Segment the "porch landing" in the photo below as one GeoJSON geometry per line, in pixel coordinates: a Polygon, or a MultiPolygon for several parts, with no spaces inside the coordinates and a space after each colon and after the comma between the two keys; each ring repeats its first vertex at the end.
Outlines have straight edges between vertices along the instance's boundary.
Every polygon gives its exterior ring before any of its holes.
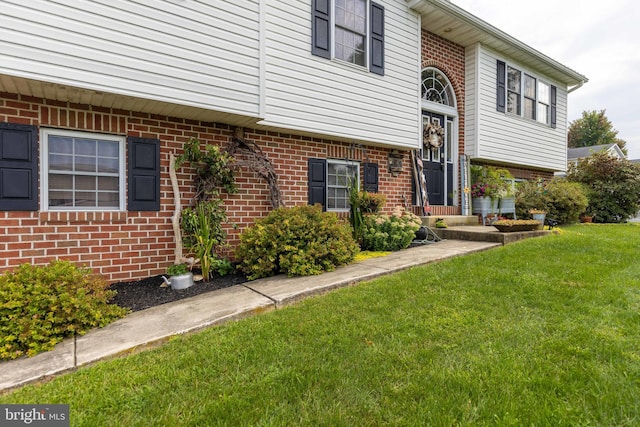
{"type": "Polygon", "coordinates": [[[422,217],[423,224],[431,228],[440,239],[486,242],[499,243],[503,245],[528,238],[546,236],[552,232],[548,230],[542,230],[519,232],[511,232],[507,233],[499,232],[494,226],[484,226],[480,224],[477,216],[432,216],[426,217],[422,217]],[[435,223],[438,218],[442,218],[448,226],[448,228],[436,228],[435,223]]]}
{"type": "Polygon", "coordinates": [[[494,226],[488,226],[477,225],[473,226],[453,226],[443,229],[431,228],[441,239],[487,242],[499,243],[504,245],[528,238],[540,237],[548,235],[553,232],[549,230],[543,230],[516,232],[499,232],[494,226]]]}

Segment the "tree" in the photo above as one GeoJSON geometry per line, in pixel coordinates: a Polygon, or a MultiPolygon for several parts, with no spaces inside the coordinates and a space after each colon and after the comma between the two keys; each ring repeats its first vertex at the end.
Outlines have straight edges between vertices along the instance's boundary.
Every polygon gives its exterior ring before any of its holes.
{"type": "Polygon", "coordinates": [[[605,114],[606,110],[594,111],[583,111],[581,118],[570,123],[568,134],[568,148],[586,147],[600,145],[606,145],[616,143],[626,155],[627,154],[626,145],[626,141],[617,138],[618,131],[614,129],[612,124],[605,114]]]}
{"type": "Polygon", "coordinates": [[[593,216],[595,222],[612,223],[623,222],[636,215],[640,208],[640,168],[633,164],[629,160],[611,156],[604,152],[599,152],[580,160],[577,165],[570,165],[567,177],[569,181],[579,182],[585,185],[589,202],[586,213],[593,216]]]}

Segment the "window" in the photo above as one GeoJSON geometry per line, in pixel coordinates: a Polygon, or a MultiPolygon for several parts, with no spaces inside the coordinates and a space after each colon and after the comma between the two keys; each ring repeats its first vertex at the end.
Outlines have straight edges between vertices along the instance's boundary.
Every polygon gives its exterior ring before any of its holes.
{"type": "MultiPolygon", "coordinates": [[[[309,205],[321,204],[324,210],[345,211],[350,208],[348,190],[353,179],[359,180],[360,172],[360,164],[349,161],[330,160],[314,158],[308,158],[308,201],[309,205]]],[[[362,163],[363,171],[363,188],[369,192],[379,192],[379,165],[375,163],[362,163]]]]}
{"type": "Polygon", "coordinates": [[[359,165],[357,164],[329,160],[327,164],[327,209],[341,211],[349,210],[350,206],[349,199],[349,189],[351,184],[354,180],[359,181],[359,165]]]}
{"type": "Polygon", "coordinates": [[[124,210],[124,157],[125,137],[49,129],[43,129],[41,133],[42,149],[42,210],[124,210]]]}
{"type": "Polygon", "coordinates": [[[451,84],[445,75],[435,68],[427,68],[422,73],[421,98],[424,100],[450,106],[455,107],[455,96],[451,84]]]}
{"type": "Polygon", "coordinates": [[[514,114],[520,115],[521,107],[520,103],[521,79],[521,72],[518,70],[508,66],[507,71],[508,75],[507,86],[507,111],[514,114]]]}
{"type": "Polygon", "coordinates": [[[336,0],[335,5],[335,58],[349,62],[361,66],[365,66],[366,48],[366,0],[336,0]]]}
{"type": "Polygon", "coordinates": [[[496,101],[497,111],[511,113],[556,128],[557,100],[557,88],[542,81],[538,78],[511,66],[506,65],[503,61],[497,61],[497,97],[496,101]]]}
{"type": "Polygon", "coordinates": [[[526,74],[524,76],[524,117],[532,120],[536,120],[536,79],[526,74]]]}
{"type": "Polygon", "coordinates": [[[384,75],[384,8],[369,0],[312,0],[312,54],[329,59],[333,58],[366,68],[373,73],[384,75]]]}
{"type": "Polygon", "coordinates": [[[539,81],[538,84],[538,95],[537,116],[537,120],[542,123],[547,124],[549,123],[550,101],[550,86],[544,83],[539,81]]]}

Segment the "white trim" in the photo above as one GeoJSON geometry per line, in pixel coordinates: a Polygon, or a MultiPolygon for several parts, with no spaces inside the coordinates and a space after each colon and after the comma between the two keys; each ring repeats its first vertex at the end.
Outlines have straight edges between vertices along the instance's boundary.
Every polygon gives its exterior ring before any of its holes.
{"type": "Polygon", "coordinates": [[[122,212],[126,210],[126,179],[125,156],[126,137],[117,135],[76,131],[42,127],[40,130],[40,156],[41,160],[40,177],[40,210],[43,211],[116,211],[122,212]],[[119,169],[118,173],[119,181],[119,209],[94,207],[92,208],[83,208],[79,207],[75,208],[51,208],[49,205],[49,184],[48,179],[49,161],[48,138],[53,135],[56,136],[64,136],[76,138],[87,138],[108,141],[117,142],[119,147],[118,153],[119,157],[119,169]]]}
{"type": "Polygon", "coordinates": [[[444,114],[457,117],[458,115],[457,109],[452,107],[446,106],[441,104],[428,101],[421,100],[421,110],[424,110],[440,114],[444,114]]]}
{"type": "Polygon", "coordinates": [[[474,145],[473,153],[466,153],[466,149],[467,145],[466,140],[466,131],[465,134],[465,154],[475,157],[479,157],[480,137],[480,131],[481,103],[480,101],[481,97],[481,58],[483,54],[481,43],[476,43],[475,60],[475,75],[474,88],[475,92],[474,121],[474,133],[473,137],[474,145]]]}
{"type": "Polygon", "coordinates": [[[259,72],[259,104],[258,113],[260,118],[264,119],[266,114],[266,38],[266,9],[265,0],[261,0],[259,6],[259,51],[259,66],[258,64],[259,72]]]}

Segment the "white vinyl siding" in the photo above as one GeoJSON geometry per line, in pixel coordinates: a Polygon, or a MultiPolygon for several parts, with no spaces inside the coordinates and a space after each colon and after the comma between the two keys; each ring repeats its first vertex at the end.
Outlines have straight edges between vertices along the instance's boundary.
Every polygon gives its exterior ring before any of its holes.
{"type": "Polygon", "coordinates": [[[522,77],[526,74],[536,75],[557,86],[557,123],[555,128],[543,123],[512,114],[498,112],[496,108],[497,74],[496,60],[509,61],[478,45],[467,50],[467,100],[476,98],[476,102],[467,102],[466,108],[465,139],[465,152],[478,159],[549,170],[560,171],[566,168],[567,95],[566,87],[515,63],[507,63],[522,71],[522,77]]]}
{"type": "Polygon", "coordinates": [[[2,4],[3,23],[0,29],[3,57],[0,63],[0,73],[66,85],[255,117],[259,115],[260,53],[260,0],[202,2],[184,1],[68,0],[62,2],[35,0],[4,0],[2,4]]]}
{"type": "Polygon", "coordinates": [[[329,60],[311,55],[311,13],[310,1],[282,0],[266,3],[265,119],[261,124],[312,134],[323,134],[345,140],[374,143],[392,147],[417,148],[419,143],[418,82],[420,34],[419,19],[402,1],[378,1],[385,9],[384,37],[385,76],[380,76],[360,67],[337,60],[329,60]]]}

